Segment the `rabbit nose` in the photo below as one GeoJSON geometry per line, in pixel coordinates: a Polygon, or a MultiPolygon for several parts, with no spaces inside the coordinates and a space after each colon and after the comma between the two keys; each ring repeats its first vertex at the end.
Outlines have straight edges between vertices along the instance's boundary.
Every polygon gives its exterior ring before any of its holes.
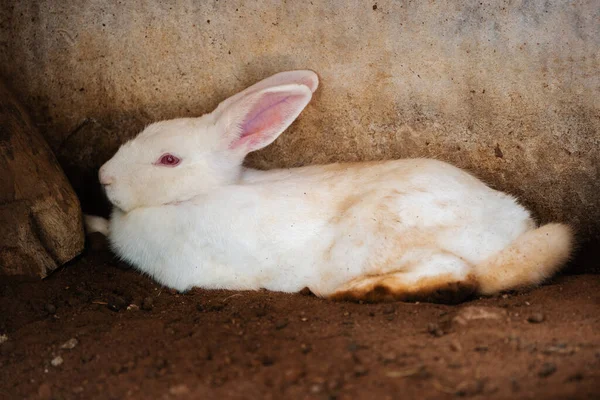
{"type": "Polygon", "coordinates": [[[106,171],[104,168],[100,168],[99,173],[99,180],[102,185],[109,185],[113,183],[114,181],[114,177],[106,173],[106,171]]]}

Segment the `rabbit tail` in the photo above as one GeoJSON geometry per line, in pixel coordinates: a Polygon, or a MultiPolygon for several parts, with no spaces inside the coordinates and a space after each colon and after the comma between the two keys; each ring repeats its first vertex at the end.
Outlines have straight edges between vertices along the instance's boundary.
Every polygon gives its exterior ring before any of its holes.
{"type": "Polygon", "coordinates": [[[492,256],[476,267],[475,271],[481,294],[491,294],[506,290],[529,286],[538,284],[554,273],[567,262],[573,249],[574,237],[572,229],[567,225],[555,223],[551,223],[529,231],[522,234],[506,248],[492,256]]]}

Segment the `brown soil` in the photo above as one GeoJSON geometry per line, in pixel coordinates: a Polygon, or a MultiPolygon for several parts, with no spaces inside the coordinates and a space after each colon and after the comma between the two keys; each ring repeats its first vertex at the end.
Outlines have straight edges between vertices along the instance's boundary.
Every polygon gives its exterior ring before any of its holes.
{"type": "Polygon", "coordinates": [[[11,280],[0,283],[0,336],[0,380],[0,398],[85,399],[155,399],[266,398],[365,399],[370,398],[441,399],[461,396],[481,399],[600,398],[600,275],[563,276],[534,291],[473,300],[457,306],[402,303],[376,304],[337,303],[299,294],[194,290],[183,295],[166,290],[134,271],[122,269],[103,251],[89,254],[42,282],[19,282],[11,280]]]}

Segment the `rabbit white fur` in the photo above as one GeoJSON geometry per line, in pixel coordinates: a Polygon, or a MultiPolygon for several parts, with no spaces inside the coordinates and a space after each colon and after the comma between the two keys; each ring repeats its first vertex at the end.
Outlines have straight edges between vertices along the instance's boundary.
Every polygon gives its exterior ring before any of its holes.
{"type": "Polygon", "coordinates": [[[215,111],[199,118],[176,119],[152,124],[124,146],[101,168],[99,176],[114,207],[109,226],[109,238],[114,252],[162,284],[183,291],[190,288],[266,289],[293,293],[307,287],[318,296],[360,300],[459,300],[471,292],[486,294],[539,283],[563,265],[569,257],[573,240],[570,228],[561,224],[550,224],[537,228],[529,213],[510,196],[492,189],[463,170],[437,160],[417,159],[346,164],[317,165],[299,168],[262,171],[241,167],[247,153],[267,146],[293,122],[310,100],[319,83],[313,71],[289,71],[272,76],[221,103],[215,111]],[[177,166],[162,165],[160,159],[169,154],[181,160],[177,166]]]}

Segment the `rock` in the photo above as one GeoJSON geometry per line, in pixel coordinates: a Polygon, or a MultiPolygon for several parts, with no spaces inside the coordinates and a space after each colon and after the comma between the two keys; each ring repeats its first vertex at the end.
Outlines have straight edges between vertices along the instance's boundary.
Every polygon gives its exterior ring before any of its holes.
{"type": "Polygon", "coordinates": [[[51,360],[51,365],[55,367],[57,367],[63,364],[64,361],[62,357],[61,356],[57,356],[51,360]]]}
{"type": "MultiPolygon", "coordinates": [[[[146,311],[150,311],[153,309],[154,305],[153,298],[149,296],[147,297],[145,297],[142,302],[141,308],[146,311]]],[[[200,305],[201,307],[201,304],[199,304],[196,306],[200,305]]]]}
{"type": "Polygon", "coordinates": [[[555,373],[557,369],[556,365],[553,363],[545,363],[538,372],[538,376],[543,377],[547,377],[555,373]]]}
{"type": "Polygon", "coordinates": [[[7,340],[8,342],[8,336],[5,334],[1,334],[0,337],[0,344],[2,344],[6,342],[7,340]]]}
{"type": "Polygon", "coordinates": [[[527,321],[531,323],[541,323],[545,321],[545,315],[541,313],[535,313],[533,314],[527,318],[527,321]]]}
{"type": "Polygon", "coordinates": [[[71,338],[60,346],[61,349],[72,349],[76,347],[79,342],[78,341],[76,338],[71,338]]]}
{"type": "Polygon", "coordinates": [[[19,275],[31,277],[44,278],[51,272],[83,251],[84,239],[82,217],[79,201],[52,152],[24,110],[2,83],[0,85],[0,275],[19,275]]]}
{"type": "Polygon", "coordinates": [[[468,306],[460,309],[457,314],[452,321],[456,324],[461,325],[465,325],[472,321],[482,320],[493,321],[495,320],[500,321],[504,319],[507,315],[506,310],[498,307],[488,307],[472,306],[468,306]]]}

